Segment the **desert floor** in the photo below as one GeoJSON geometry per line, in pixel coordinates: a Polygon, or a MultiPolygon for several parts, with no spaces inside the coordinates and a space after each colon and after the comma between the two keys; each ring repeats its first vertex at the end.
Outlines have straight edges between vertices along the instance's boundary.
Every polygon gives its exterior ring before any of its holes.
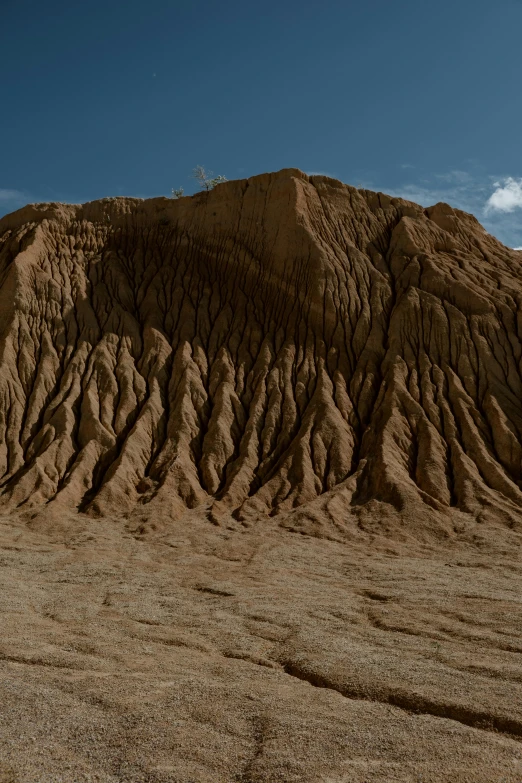
{"type": "Polygon", "coordinates": [[[161,782],[198,783],[339,783],[410,782],[520,783],[522,779],[522,564],[514,532],[425,545],[404,539],[400,544],[361,530],[348,541],[328,540],[284,530],[266,520],[250,527],[213,525],[195,511],[166,530],[140,535],[128,520],[93,519],[73,514],[57,519],[4,516],[0,521],[0,782],[5,783],[161,782]]]}

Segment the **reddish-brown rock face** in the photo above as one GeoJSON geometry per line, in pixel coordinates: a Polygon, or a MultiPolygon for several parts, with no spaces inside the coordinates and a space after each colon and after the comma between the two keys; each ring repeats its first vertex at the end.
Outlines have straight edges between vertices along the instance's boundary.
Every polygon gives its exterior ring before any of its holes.
{"type": "Polygon", "coordinates": [[[517,525],[522,507],[521,253],[511,251],[489,236],[473,217],[440,203],[430,209],[294,170],[219,185],[214,191],[178,200],[108,199],[80,206],[50,204],[27,207],[0,220],[0,468],[2,501],[10,506],[54,504],[102,514],[128,511],[148,502],[174,515],[211,501],[215,518],[230,513],[239,521],[261,514],[275,515],[306,504],[311,519],[318,508],[339,526],[348,510],[379,500],[400,510],[418,507],[441,519],[450,509],[517,525]]]}

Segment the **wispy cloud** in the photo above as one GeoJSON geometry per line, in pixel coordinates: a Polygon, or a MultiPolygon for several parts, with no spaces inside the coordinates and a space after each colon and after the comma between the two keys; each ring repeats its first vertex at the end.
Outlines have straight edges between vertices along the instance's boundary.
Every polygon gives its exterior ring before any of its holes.
{"type": "Polygon", "coordinates": [[[305,173],[311,176],[325,176],[331,178],[336,179],[338,178],[336,175],[329,172],[323,171],[308,171],[305,173]]]}
{"type": "MultiPolygon", "coordinates": [[[[475,215],[489,233],[497,237],[508,246],[519,249],[522,244],[522,215],[516,210],[522,207],[522,180],[512,176],[498,177],[485,175],[484,171],[473,169],[469,171],[456,169],[390,187],[378,187],[392,196],[397,196],[420,204],[426,207],[442,201],[454,207],[475,215]]],[[[367,187],[377,189],[374,183],[367,183],[367,187]]]]}
{"type": "Polygon", "coordinates": [[[516,179],[513,177],[507,177],[501,182],[494,182],[495,190],[487,201],[485,209],[486,213],[497,212],[511,213],[518,208],[522,208],[522,179],[516,179]]]}
{"type": "Polygon", "coordinates": [[[459,170],[454,170],[422,179],[416,182],[408,183],[394,188],[391,195],[396,195],[409,200],[415,201],[426,207],[441,201],[449,203],[453,206],[468,212],[477,213],[481,212],[485,201],[490,191],[489,183],[478,181],[472,174],[459,170]]]}
{"type": "Polygon", "coordinates": [[[23,202],[25,198],[23,193],[17,190],[0,188],[0,202],[23,202]]]}
{"type": "Polygon", "coordinates": [[[32,200],[23,192],[15,189],[7,188],[0,188],[0,217],[18,209],[32,200]]]}
{"type": "Polygon", "coordinates": [[[464,185],[468,184],[473,179],[469,172],[462,170],[458,169],[454,169],[447,172],[435,175],[435,179],[437,180],[455,185],[459,184],[464,185]]]}

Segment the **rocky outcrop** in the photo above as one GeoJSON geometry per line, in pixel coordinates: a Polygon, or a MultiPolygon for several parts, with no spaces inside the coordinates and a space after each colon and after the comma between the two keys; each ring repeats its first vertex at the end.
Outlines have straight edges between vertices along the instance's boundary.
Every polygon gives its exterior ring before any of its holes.
{"type": "Polygon", "coordinates": [[[355,508],[378,500],[399,510],[416,507],[442,514],[455,509],[481,519],[486,511],[510,526],[518,525],[522,506],[522,291],[521,256],[490,237],[473,217],[440,203],[430,209],[292,169],[219,185],[214,191],[180,199],[106,199],[81,206],[50,204],[28,206],[0,220],[0,501],[11,507],[51,504],[102,514],[127,512],[144,503],[162,504],[173,516],[210,501],[214,520],[227,513],[240,521],[254,514],[276,514],[342,493],[336,508],[355,508]]]}

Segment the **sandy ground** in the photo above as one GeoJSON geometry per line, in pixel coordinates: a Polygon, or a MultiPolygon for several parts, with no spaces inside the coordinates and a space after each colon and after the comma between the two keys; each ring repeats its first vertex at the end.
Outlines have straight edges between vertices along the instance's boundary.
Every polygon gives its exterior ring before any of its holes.
{"type": "Polygon", "coordinates": [[[153,783],[370,783],[400,781],[404,783],[520,783],[522,776],[522,568],[519,551],[508,536],[493,549],[484,545],[402,546],[364,535],[345,544],[282,530],[266,521],[249,529],[216,527],[195,512],[167,532],[139,537],[128,521],[65,515],[59,525],[10,516],[0,519],[0,783],[153,783]]]}

